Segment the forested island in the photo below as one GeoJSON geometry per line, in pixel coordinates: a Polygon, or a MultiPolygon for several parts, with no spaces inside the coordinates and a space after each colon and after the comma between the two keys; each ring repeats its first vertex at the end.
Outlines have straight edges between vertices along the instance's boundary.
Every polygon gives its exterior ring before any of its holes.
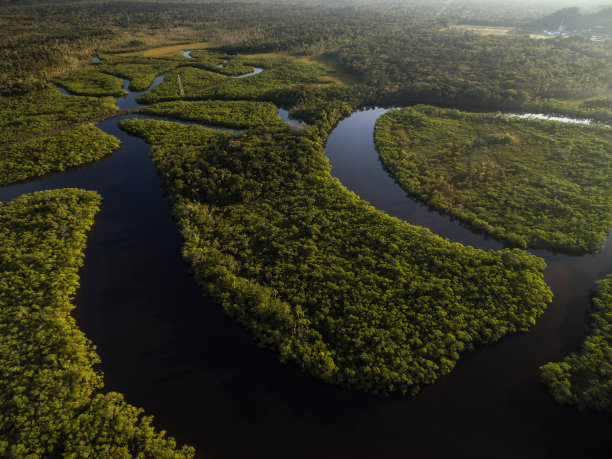
{"type": "Polygon", "coordinates": [[[426,106],[416,106],[397,111],[391,111],[379,118],[375,133],[375,141],[383,163],[404,188],[435,207],[464,219],[478,229],[503,238],[520,247],[543,247],[568,252],[580,253],[597,251],[601,248],[612,225],[612,128],[521,118],[512,115],[490,114],[475,114],[426,106]]]}
{"type": "Polygon", "coordinates": [[[0,348],[0,456],[9,457],[193,457],[193,451],[186,447],[177,450],[174,440],[154,431],[149,417],[142,416],[142,410],[125,403],[121,394],[113,392],[103,393],[103,377],[94,367],[100,362],[94,347],[77,327],[71,313],[73,299],[78,286],[78,270],[82,265],[87,233],[93,223],[101,198],[96,193],[73,189],[63,189],[26,195],[0,205],[0,327],[3,337],[0,348]]]}
{"type": "MultiPolygon", "coordinates": [[[[129,1],[46,2],[11,0],[0,5],[0,194],[15,197],[0,203],[0,326],[6,339],[0,345],[0,457],[193,457],[196,450],[182,444],[214,442],[214,435],[166,432],[132,402],[134,394],[105,391],[97,350],[72,316],[87,239],[104,197],[81,181],[77,190],[47,180],[87,168],[118,154],[150,154],[168,203],[150,212],[171,212],[180,235],[185,266],[203,293],[286,366],[333,385],[337,391],[382,396],[371,404],[417,394],[454,370],[463,355],[478,355],[478,348],[501,341],[491,352],[532,330],[554,301],[546,262],[560,263],[550,251],[568,253],[567,272],[581,268],[578,255],[604,251],[612,221],[612,48],[604,35],[573,34],[544,39],[533,31],[560,17],[571,25],[602,18],[607,27],[610,9],[560,10],[545,1],[519,11],[497,1],[495,9],[475,2],[338,3],[129,1]],[[479,232],[506,242],[507,248],[485,250],[452,241],[370,205],[336,178],[326,155],[326,144],[335,128],[357,110],[382,106],[395,107],[377,119],[373,139],[383,166],[407,193],[442,214],[437,218],[457,217],[479,232]],[[521,114],[577,118],[583,124],[525,117],[521,114]]],[[[588,336],[570,355],[544,353],[539,376],[559,404],[610,411],[610,276],[598,282],[588,336]]],[[[112,169],[93,171],[114,182],[112,169]]],[[[612,270],[594,254],[599,272],[612,270]]],[[[182,311],[179,299],[167,309],[182,311]]],[[[161,384],[166,375],[156,376],[150,384],[161,384]]],[[[186,363],[180,374],[196,373],[186,363]]],[[[585,298],[596,285],[583,285],[585,298]]]]}
{"type": "Polygon", "coordinates": [[[320,146],[303,135],[271,131],[241,136],[214,133],[198,127],[183,127],[163,121],[122,121],[121,127],[153,144],[152,154],[175,205],[174,212],[186,240],[185,255],[204,291],[253,332],[260,343],[280,353],[282,359],[294,361],[322,380],[381,393],[397,391],[415,393],[423,386],[451,370],[462,351],[496,340],[507,333],[527,329],[550,301],[550,292],[541,279],[542,261],[518,251],[484,252],[449,243],[423,230],[392,219],[372,209],[341,188],[328,175],[320,146]]]}
{"type": "Polygon", "coordinates": [[[592,315],[592,322],[590,331],[581,349],[577,352],[570,355],[561,362],[557,363],[550,363],[542,367],[542,379],[550,388],[551,392],[556,400],[561,403],[574,405],[582,409],[590,408],[612,413],[612,403],[610,385],[610,373],[612,369],[612,354],[610,350],[612,345],[612,275],[610,275],[598,282],[596,295],[593,300],[595,310],[592,315]]]}

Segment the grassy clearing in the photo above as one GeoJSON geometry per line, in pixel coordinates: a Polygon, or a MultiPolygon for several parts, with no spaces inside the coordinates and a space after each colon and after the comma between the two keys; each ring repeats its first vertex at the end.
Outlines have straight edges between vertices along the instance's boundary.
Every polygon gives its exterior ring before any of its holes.
{"type": "Polygon", "coordinates": [[[301,62],[321,67],[325,73],[324,79],[331,83],[347,84],[347,85],[359,83],[361,81],[359,77],[350,73],[342,66],[334,55],[330,53],[311,55],[300,55],[285,53],[257,53],[255,54],[247,54],[243,55],[248,59],[275,59],[280,57],[287,58],[293,61],[301,62]]]}
{"type": "Polygon", "coordinates": [[[187,43],[175,44],[143,50],[125,53],[109,54],[107,56],[117,55],[120,56],[133,56],[154,57],[154,58],[175,56],[180,54],[185,51],[210,48],[214,46],[211,42],[196,42],[194,43],[187,43]]]}
{"type": "Polygon", "coordinates": [[[469,25],[463,24],[465,25],[455,25],[449,28],[451,30],[460,30],[473,32],[484,36],[488,36],[492,35],[501,36],[508,35],[517,28],[509,27],[483,26],[469,25]]]}

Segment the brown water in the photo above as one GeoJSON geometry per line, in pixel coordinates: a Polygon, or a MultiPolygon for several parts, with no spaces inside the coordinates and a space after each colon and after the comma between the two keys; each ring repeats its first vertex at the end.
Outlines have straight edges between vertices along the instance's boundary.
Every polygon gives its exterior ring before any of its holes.
{"type": "MultiPolygon", "coordinates": [[[[611,243],[600,255],[575,257],[535,251],[549,262],[545,277],[556,296],[553,303],[531,331],[509,337],[496,344],[464,355],[453,372],[413,397],[381,398],[322,384],[290,366],[280,364],[276,355],[257,348],[248,334],[201,294],[180,255],[182,240],[173,221],[146,143],[117,129],[118,120],[142,116],[138,114],[99,122],[98,127],[122,140],[121,149],[104,161],[56,175],[0,189],[0,200],[4,201],[27,192],[68,186],[96,190],[105,198],[89,239],[75,312],[79,326],[99,349],[107,389],[123,392],[128,400],[155,416],[155,425],[172,433],[180,443],[194,444],[200,457],[330,457],[412,457],[416,458],[443,457],[609,457],[612,452],[612,417],[591,412],[583,413],[556,405],[538,380],[539,366],[577,349],[584,336],[593,282],[612,271],[611,243]]],[[[338,125],[327,142],[326,153],[332,165],[332,173],[346,186],[378,208],[455,241],[483,248],[500,248],[502,243],[472,232],[461,224],[411,200],[383,170],[372,142],[374,122],[384,109],[358,111],[338,125]]]]}

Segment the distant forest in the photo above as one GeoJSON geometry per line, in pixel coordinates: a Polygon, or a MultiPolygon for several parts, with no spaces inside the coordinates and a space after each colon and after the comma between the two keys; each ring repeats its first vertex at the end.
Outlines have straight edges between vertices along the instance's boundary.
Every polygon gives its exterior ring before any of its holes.
{"type": "MultiPolygon", "coordinates": [[[[332,177],[324,145],[337,123],[362,107],[428,104],[381,116],[376,140],[382,159],[404,188],[441,209],[517,246],[541,246],[575,252],[598,251],[610,221],[610,142],[606,127],[587,128],[514,121],[500,112],[557,114],[612,124],[612,48],[609,40],[579,34],[547,37],[535,33],[563,18],[569,28],[599,16],[607,20],[611,10],[555,10],[569,6],[568,1],[483,1],[317,2],[60,1],[0,0],[0,186],[98,161],[120,148],[120,141],[94,123],[132,113],[175,120],[123,119],[117,127],[146,141],[184,242],[183,255],[203,292],[250,332],[255,341],[322,381],[378,394],[414,394],[452,370],[462,353],[532,327],[553,298],[544,278],[545,260],[517,248],[485,251],[451,242],[375,209],[332,177]],[[140,92],[137,108],[125,108],[117,98],[128,90],[140,92]],[[229,133],[180,124],[178,120],[241,129],[229,133]],[[280,107],[304,123],[290,126],[279,117],[280,107]],[[572,209],[577,223],[571,228],[558,228],[572,209]],[[543,209],[559,213],[543,219],[543,209]]],[[[114,393],[103,393],[97,355],[70,315],[87,235],[101,196],[81,190],[58,190],[0,203],[0,258],[8,268],[0,295],[11,308],[0,307],[0,326],[12,325],[1,362],[18,376],[0,382],[11,385],[0,396],[0,457],[99,456],[106,450],[113,457],[191,457],[195,452],[152,428],[151,420],[114,393]],[[54,323],[71,333],[54,354],[47,343],[64,336],[43,324],[39,334],[29,332],[33,292],[62,299],[54,323]],[[74,392],[70,375],[59,381],[45,373],[35,381],[21,368],[65,361],[75,355],[80,358],[74,392]],[[47,411],[40,416],[34,396],[47,411]]],[[[601,384],[592,384],[583,364],[599,358],[607,372],[608,361],[588,350],[544,369],[544,378],[559,401],[610,409],[601,384]],[[598,404],[584,402],[582,388],[593,388],[598,404]]],[[[608,318],[609,281],[600,285],[598,322],[608,318]]],[[[608,338],[610,326],[593,327],[596,343],[608,338]]]]}

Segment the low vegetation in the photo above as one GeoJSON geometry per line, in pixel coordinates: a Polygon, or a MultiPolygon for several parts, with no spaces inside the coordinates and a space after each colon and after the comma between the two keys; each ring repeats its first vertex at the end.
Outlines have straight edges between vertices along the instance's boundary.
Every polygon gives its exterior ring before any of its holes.
{"type": "Polygon", "coordinates": [[[283,65],[246,78],[232,79],[199,91],[190,92],[189,98],[194,99],[244,100],[261,100],[277,102],[282,95],[282,91],[299,88],[308,85],[325,84],[329,83],[325,78],[326,71],[316,65],[300,62],[290,62],[283,65]]]}
{"type": "Polygon", "coordinates": [[[208,51],[200,50],[196,50],[191,52],[192,61],[188,63],[200,68],[230,76],[237,76],[247,74],[253,72],[254,69],[252,65],[247,64],[244,57],[231,56],[221,53],[215,53],[208,51]]]}
{"type": "Polygon", "coordinates": [[[119,148],[120,144],[119,140],[95,127],[87,124],[73,129],[62,131],[51,136],[0,146],[0,186],[54,172],[61,172],[67,168],[92,162],[103,158],[119,148]]]}
{"type": "Polygon", "coordinates": [[[30,92],[22,96],[6,97],[0,97],[0,144],[22,140],[44,133],[50,133],[54,131],[79,122],[105,117],[115,112],[117,108],[113,98],[109,97],[98,98],[90,97],[70,96],[60,93],[57,88],[30,92]]]}
{"type": "Polygon", "coordinates": [[[595,252],[600,249],[612,224],[612,129],[558,122],[519,119],[515,117],[490,114],[474,114],[425,106],[419,106],[388,112],[376,121],[375,140],[382,162],[404,189],[437,208],[465,220],[477,228],[522,247],[543,247],[573,253],[595,252]]]}
{"type": "Polygon", "coordinates": [[[591,327],[588,335],[580,350],[566,357],[561,363],[548,363],[542,367],[541,379],[549,388],[554,398],[560,403],[576,406],[580,409],[585,409],[589,408],[612,413],[612,274],[598,282],[598,290],[593,300],[594,308],[591,327]]]}
{"type": "Polygon", "coordinates": [[[182,56],[162,58],[157,58],[138,56],[130,56],[126,57],[118,55],[114,56],[105,56],[104,61],[96,66],[97,70],[104,73],[128,79],[130,80],[130,84],[129,89],[133,91],[143,91],[150,87],[155,77],[165,73],[181,65],[186,60],[182,56]]]}
{"type": "Polygon", "coordinates": [[[171,198],[185,241],[184,254],[205,294],[213,297],[232,316],[252,332],[260,344],[279,352],[282,360],[293,361],[321,380],[377,393],[413,393],[451,370],[461,353],[479,344],[494,342],[506,334],[530,328],[552,297],[542,278],[543,261],[519,250],[485,252],[443,240],[425,229],[412,226],[374,210],[331,178],[320,143],[282,129],[234,135],[201,128],[151,120],[123,120],[120,127],[152,143],[152,155],[171,198]]]}
{"type": "Polygon", "coordinates": [[[91,96],[121,96],[128,93],[122,88],[122,81],[117,77],[94,71],[89,70],[85,71],[73,72],[54,80],[55,83],[65,89],[72,94],[76,95],[91,96]]]}
{"type": "Polygon", "coordinates": [[[278,117],[278,108],[273,104],[269,102],[237,101],[218,101],[180,102],[166,102],[153,105],[144,109],[142,113],[157,115],[189,121],[193,121],[205,124],[210,124],[235,128],[250,128],[260,126],[282,125],[283,121],[278,117]]]}
{"type": "Polygon", "coordinates": [[[25,195],[0,205],[0,358],[0,456],[37,458],[50,457],[193,457],[193,450],[186,447],[178,450],[174,440],[153,429],[151,417],[143,416],[142,410],[126,404],[119,393],[103,393],[102,375],[93,368],[100,363],[94,347],[77,327],[71,313],[73,306],[71,301],[78,286],[78,271],[82,264],[87,232],[99,207],[100,197],[96,193],[74,189],[64,189],[25,195]]]}
{"type": "Polygon", "coordinates": [[[149,104],[164,101],[193,98],[210,86],[217,85],[227,80],[227,77],[202,69],[191,67],[182,67],[166,73],[164,81],[149,92],[138,97],[138,103],[149,104]]]}

